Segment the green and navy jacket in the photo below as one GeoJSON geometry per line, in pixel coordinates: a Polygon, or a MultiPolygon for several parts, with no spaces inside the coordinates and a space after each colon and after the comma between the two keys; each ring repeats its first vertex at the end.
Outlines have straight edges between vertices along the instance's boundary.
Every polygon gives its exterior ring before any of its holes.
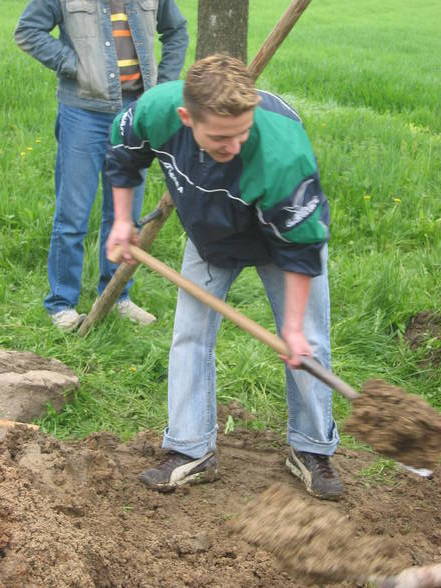
{"type": "Polygon", "coordinates": [[[114,121],[110,146],[107,156],[107,172],[113,187],[132,187],[142,183],[141,169],[148,167],[156,157],[164,173],[166,182],[182,224],[203,260],[221,267],[239,267],[264,264],[272,262],[285,271],[315,276],[321,273],[320,249],[328,238],[329,211],[327,201],[321,189],[316,162],[310,143],[297,113],[278,96],[260,91],[261,101],[255,110],[253,123],[248,139],[242,146],[240,153],[227,163],[218,163],[197,146],[191,128],[182,124],[176,109],[183,104],[183,81],[163,83],[147,91],[114,121]]]}

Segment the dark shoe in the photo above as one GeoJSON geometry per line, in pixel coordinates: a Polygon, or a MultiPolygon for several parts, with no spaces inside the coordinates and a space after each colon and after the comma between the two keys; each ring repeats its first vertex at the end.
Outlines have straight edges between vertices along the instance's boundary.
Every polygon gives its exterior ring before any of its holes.
{"type": "Polygon", "coordinates": [[[305,452],[295,451],[291,446],[289,455],[286,461],[286,465],[292,474],[301,479],[304,483],[308,492],[317,498],[331,500],[338,500],[343,492],[343,486],[336,471],[333,469],[328,456],[305,452]]]}
{"type": "Polygon", "coordinates": [[[147,469],[139,475],[139,479],[150,488],[165,491],[169,491],[179,486],[186,484],[192,484],[215,481],[218,478],[217,459],[213,452],[207,454],[201,458],[197,459],[175,452],[170,452],[168,458],[156,468],[147,469]]]}

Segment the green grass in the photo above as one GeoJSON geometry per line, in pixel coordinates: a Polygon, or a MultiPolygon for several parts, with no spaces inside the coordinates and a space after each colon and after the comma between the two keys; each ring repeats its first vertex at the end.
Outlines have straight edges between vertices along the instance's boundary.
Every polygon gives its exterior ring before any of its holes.
{"type": "Polygon", "coordinates": [[[398,466],[396,462],[382,458],[378,458],[370,465],[364,468],[359,472],[359,476],[367,486],[384,485],[392,485],[396,483],[396,475],[398,466]]]}
{"type": "MultiPolygon", "coordinates": [[[[441,374],[437,366],[419,367],[424,350],[411,351],[402,337],[409,317],[422,310],[438,310],[441,300],[441,245],[439,236],[441,227],[441,124],[439,114],[439,92],[441,41],[438,31],[441,9],[438,0],[427,0],[421,5],[408,5],[397,0],[357,2],[313,1],[259,79],[260,87],[282,94],[300,112],[315,149],[332,212],[332,240],[330,246],[330,279],[332,298],[332,338],[334,371],[357,388],[370,377],[381,377],[422,395],[441,409],[441,374]]],[[[27,350],[62,360],[80,376],[81,386],[75,398],[59,415],[50,410],[41,422],[46,430],[60,437],[82,436],[106,428],[126,438],[147,427],[160,429],[165,425],[167,362],[176,293],[175,287],[143,268],[138,272],[132,298],[160,318],[147,330],[111,316],[86,338],[54,331],[41,304],[47,290],[46,261],[53,211],[54,123],[56,108],[54,75],[15,47],[11,34],[25,1],[4,0],[0,28],[2,141],[0,147],[0,345],[10,349],[27,350]]],[[[254,427],[271,426],[283,431],[286,416],[282,365],[274,353],[230,324],[222,325],[217,352],[219,400],[240,400],[257,418],[254,427]]],[[[246,270],[233,288],[229,301],[249,316],[272,330],[272,319],[260,284],[252,270],[246,270]]],[[[250,2],[249,53],[250,61],[286,7],[287,0],[250,2]]],[[[99,202],[92,214],[79,310],[88,312],[96,294],[99,202]]],[[[185,240],[180,226],[174,216],[165,225],[153,246],[153,254],[178,270],[185,240]]],[[[165,187],[156,166],[150,173],[144,211],[153,210],[165,187]]],[[[189,20],[192,39],[186,67],[194,60],[197,0],[180,0],[180,7],[189,20]]],[[[334,410],[339,421],[344,419],[349,406],[337,395],[334,410]]]]}

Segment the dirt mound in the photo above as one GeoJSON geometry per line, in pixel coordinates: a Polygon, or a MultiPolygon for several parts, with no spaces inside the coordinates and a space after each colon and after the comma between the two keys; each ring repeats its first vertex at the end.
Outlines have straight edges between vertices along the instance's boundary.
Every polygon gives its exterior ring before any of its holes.
{"type": "Polygon", "coordinates": [[[433,469],[440,460],[441,452],[441,414],[433,408],[422,398],[416,395],[408,394],[400,388],[377,379],[366,382],[359,398],[353,400],[353,407],[351,417],[346,421],[345,429],[348,433],[372,446],[377,452],[413,467],[433,469]]]}
{"type": "Polygon", "coordinates": [[[75,373],[60,361],[50,358],[45,358],[30,352],[0,349],[0,417],[19,422],[30,422],[45,413],[49,403],[57,412],[71,399],[72,392],[79,386],[79,380],[75,373]]]}
{"type": "MultiPolygon", "coordinates": [[[[159,494],[138,483],[137,474],[162,459],[158,435],[150,432],[142,433],[128,443],[122,443],[113,435],[106,433],[95,434],[79,442],[61,442],[38,432],[17,428],[8,432],[0,447],[0,586],[7,588],[122,587],[259,587],[302,587],[305,580],[293,571],[292,577],[279,568],[274,557],[268,551],[252,546],[231,532],[229,525],[248,502],[276,481],[290,485],[294,496],[305,497],[302,485],[290,476],[284,467],[285,451],[283,441],[274,433],[236,430],[219,438],[221,479],[212,484],[183,488],[171,494],[159,494]]],[[[334,460],[348,489],[345,498],[335,507],[352,520],[359,533],[390,537],[406,566],[429,564],[441,559],[441,494],[439,482],[397,473],[390,485],[369,487],[358,472],[373,462],[373,455],[341,449],[334,460]]],[[[350,582],[341,582],[340,586],[352,586],[350,582]]]]}
{"type": "Polygon", "coordinates": [[[274,553],[284,569],[294,576],[303,578],[304,584],[325,583],[336,583],[351,579],[356,582],[374,576],[386,577],[397,574],[404,566],[404,561],[395,552],[393,542],[389,539],[366,536],[359,537],[354,523],[344,514],[331,505],[294,495],[290,487],[280,484],[274,484],[260,496],[250,502],[233,524],[233,528],[248,540],[274,553]]]}

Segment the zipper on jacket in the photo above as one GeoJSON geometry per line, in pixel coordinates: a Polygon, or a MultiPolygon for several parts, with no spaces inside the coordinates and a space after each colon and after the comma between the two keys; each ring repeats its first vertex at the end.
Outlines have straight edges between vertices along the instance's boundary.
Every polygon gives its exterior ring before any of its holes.
{"type": "Polygon", "coordinates": [[[204,163],[204,150],[200,148],[199,151],[199,161],[200,163],[204,163]]]}

